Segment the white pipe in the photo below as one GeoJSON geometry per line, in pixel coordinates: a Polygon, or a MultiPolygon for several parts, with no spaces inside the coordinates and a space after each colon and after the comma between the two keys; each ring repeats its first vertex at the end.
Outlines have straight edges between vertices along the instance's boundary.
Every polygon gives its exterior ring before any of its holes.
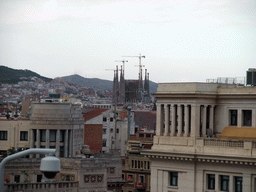
{"type": "Polygon", "coordinates": [[[12,160],[29,155],[30,154],[55,154],[56,150],[57,149],[45,149],[37,148],[34,148],[30,149],[16,153],[12,155],[8,156],[2,160],[2,162],[0,164],[0,190],[3,190],[4,192],[4,170],[6,163],[7,163],[12,160]]]}

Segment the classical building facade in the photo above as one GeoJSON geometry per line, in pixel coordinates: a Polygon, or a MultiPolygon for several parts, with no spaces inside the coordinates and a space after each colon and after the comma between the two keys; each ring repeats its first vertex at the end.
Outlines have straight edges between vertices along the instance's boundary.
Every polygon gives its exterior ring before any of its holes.
{"type": "MultiPolygon", "coordinates": [[[[17,149],[20,148],[26,149],[31,148],[57,148],[57,157],[72,157],[76,155],[76,151],[80,150],[81,146],[84,145],[83,135],[84,129],[84,120],[81,111],[80,105],[68,103],[55,102],[51,103],[43,102],[35,102],[31,104],[31,115],[28,119],[10,120],[0,120],[0,152],[3,153],[7,151],[8,149],[13,148],[17,149]]],[[[32,158],[35,155],[31,155],[32,158]]]]}
{"type": "Polygon", "coordinates": [[[57,148],[57,156],[64,157],[75,156],[76,152],[80,149],[84,142],[83,137],[84,124],[84,120],[81,111],[80,105],[73,104],[69,103],[61,103],[58,102],[54,103],[32,103],[31,107],[32,109],[30,120],[31,121],[30,138],[30,148],[57,148]]]}
{"type": "Polygon", "coordinates": [[[240,86],[234,84],[202,83],[161,83],[155,95],[157,99],[157,120],[156,133],[153,146],[151,150],[145,150],[141,153],[151,159],[151,191],[163,191],[166,192],[173,191],[191,192],[230,191],[243,192],[256,191],[256,120],[256,87],[240,86]]]}

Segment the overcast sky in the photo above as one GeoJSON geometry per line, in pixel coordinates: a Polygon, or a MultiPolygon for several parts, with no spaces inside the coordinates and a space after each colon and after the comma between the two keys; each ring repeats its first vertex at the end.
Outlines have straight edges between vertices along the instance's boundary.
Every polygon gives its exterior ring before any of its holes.
{"type": "Polygon", "coordinates": [[[214,79],[218,77],[245,77],[247,68],[256,68],[256,0],[143,0],[31,0],[0,0],[0,65],[6,66],[17,69],[29,69],[49,78],[78,74],[84,77],[113,80],[113,72],[104,69],[114,69],[117,63],[120,67],[121,62],[114,62],[118,60],[128,60],[125,66],[125,79],[137,79],[139,58],[121,56],[137,56],[141,54],[146,56],[142,63],[150,74],[150,79],[156,83],[167,82],[187,82],[196,81],[203,82],[207,79],[214,79]]]}

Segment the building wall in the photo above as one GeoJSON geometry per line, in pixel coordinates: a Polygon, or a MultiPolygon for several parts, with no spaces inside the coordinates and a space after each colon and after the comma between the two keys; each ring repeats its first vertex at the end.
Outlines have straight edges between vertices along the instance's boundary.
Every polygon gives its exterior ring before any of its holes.
{"type": "MultiPolygon", "coordinates": [[[[113,184],[122,182],[121,173],[121,158],[119,154],[99,154],[92,154],[92,158],[60,158],[61,164],[61,171],[54,178],[56,183],[61,182],[72,182],[79,181],[79,191],[107,191],[109,183],[113,184]]],[[[37,183],[37,176],[43,174],[39,171],[40,167],[40,159],[30,158],[21,158],[12,161],[6,165],[5,172],[5,181],[8,181],[10,183],[15,183],[15,175],[20,177],[19,183],[37,183]]],[[[48,181],[43,175],[42,179],[39,183],[42,181],[48,181]]]]}
{"type": "Polygon", "coordinates": [[[84,127],[84,144],[90,146],[90,151],[93,152],[101,152],[102,150],[102,124],[85,124],[84,127]]]}
{"type": "Polygon", "coordinates": [[[7,140],[0,140],[0,150],[2,151],[6,151],[11,148],[13,147],[16,148],[29,148],[30,137],[29,136],[30,123],[32,123],[28,120],[4,120],[0,121],[0,131],[7,131],[7,140]],[[26,136],[21,138],[21,132],[22,130],[23,134],[27,135],[27,138],[26,136]]]}
{"type": "Polygon", "coordinates": [[[149,158],[139,155],[132,154],[127,157],[125,165],[123,168],[123,177],[126,182],[127,182],[122,188],[124,192],[128,192],[130,191],[135,192],[139,190],[148,191],[150,191],[150,171],[151,163],[149,159],[149,158]]]}
{"type": "Polygon", "coordinates": [[[254,166],[242,165],[238,164],[234,166],[233,164],[225,163],[216,163],[206,162],[174,160],[156,159],[152,163],[151,170],[151,174],[155,176],[151,178],[151,191],[161,191],[165,192],[170,191],[177,191],[184,192],[182,191],[193,192],[203,192],[212,191],[221,192],[221,181],[220,176],[222,175],[229,176],[229,191],[235,191],[235,177],[243,177],[243,191],[255,191],[256,189],[254,185],[255,182],[256,170],[254,166]],[[207,190],[207,174],[215,174],[215,190],[207,190]],[[170,186],[170,172],[178,172],[178,186],[170,186]]]}

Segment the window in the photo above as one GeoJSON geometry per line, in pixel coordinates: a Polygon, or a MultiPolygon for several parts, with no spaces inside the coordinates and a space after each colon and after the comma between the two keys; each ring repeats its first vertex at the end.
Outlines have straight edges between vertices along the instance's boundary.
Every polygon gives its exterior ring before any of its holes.
{"type": "Polygon", "coordinates": [[[56,142],[56,130],[50,130],[50,142],[56,142]]]}
{"type": "Polygon", "coordinates": [[[237,126],[237,110],[229,110],[230,116],[230,125],[233,126],[237,126]]]}
{"type": "Polygon", "coordinates": [[[243,122],[243,126],[252,126],[252,110],[242,110],[243,122]]]}
{"type": "Polygon", "coordinates": [[[64,157],[64,146],[60,146],[59,156],[62,157],[64,157]]]}
{"type": "Polygon", "coordinates": [[[14,182],[16,183],[20,183],[20,175],[14,175],[14,182]]]}
{"type": "Polygon", "coordinates": [[[42,180],[42,175],[37,175],[37,182],[41,182],[42,180]]]}
{"type": "Polygon", "coordinates": [[[119,133],[119,129],[116,129],[116,133],[119,133]]]}
{"type": "Polygon", "coordinates": [[[211,190],[215,190],[215,175],[213,174],[207,174],[207,189],[211,190]]]}
{"type": "Polygon", "coordinates": [[[178,186],[178,172],[169,172],[169,180],[170,184],[169,182],[170,186],[178,186]]]}
{"type": "Polygon", "coordinates": [[[110,132],[113,133],[113,129],[110,129],[110,132]]]}
{"type": "Polygon", "coordinates": [[[20,131],[20,141],[27,141],[28,139],[28,131],[20,131]]]}
{"type": "Polygon", "coordinates": [[[0,140],[7,140],[8,134],[8,132],[6,131],[0,131],[0,140]]]}
{"type": "Polygon", "coordinates": [[[113,122],[113,117],[111,117],[110,120],[110,122],[113,122]]]}
{"type": "Polygon", "coordinates": [[[41,142],[45,142],[46,140],[46,130],[40,130],[40,140],[41,142]]]}
{"type": "Polygon", "coordinates": [[[144,176],[139,176],[139,181],[140,183],[144,183],[144,176]]]}
{"type": "Polygon", "coordinates": [[[110,174],[114,174],[115,173],[115,169],[116,168],[112,167],[108,169],[108,171],[110,174]]]}
{"type": "Polygon", "coordinates": [[[106,134],[106,129],[103,129],[103,134],[106,134]]]}
{"type": "Polygon", "coordinates": [[[103,117],[103,121],[106,122],[107,120],[107,118],[105,117],[103,117]]]}
{"type": "Polygon", "coordinates": [[[102,147],[106,147],[106,140],[103,140],[102,143],[102,147]]]}
{"type": "Polygon", "coordinates": [[[129,174],[127,178],[127,180],[133,181],[133,175],[129,174]]]}
{"type": "Polygon", "coordinates": [[[243,180],[243,178],[241,177],[234,177],[235,181],[235,192],[242,192],[243,180]]]}
{"type": "Polygon", "coordinates": [[[65,130],[60,130],[60,142],[64,142],[65,138],[65,130]]]}
{"type": "Polygon", "coordinates": [[[220,183],[221,191],[229,191],[229,176],[224,175],[220,175],[220,183]]]}

